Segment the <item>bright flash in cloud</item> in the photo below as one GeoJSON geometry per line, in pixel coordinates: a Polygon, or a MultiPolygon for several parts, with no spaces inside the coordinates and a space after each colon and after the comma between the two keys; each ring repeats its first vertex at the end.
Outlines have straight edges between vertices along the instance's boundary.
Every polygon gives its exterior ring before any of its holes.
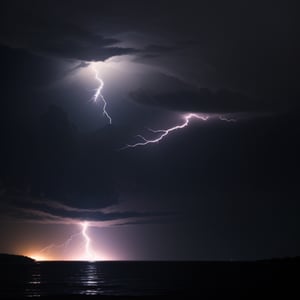
{"type": "Polygon", "coordinates": [[[98,101],[100,98],[103,104],[103,115],[108,119],[110,124],[112,124],[112,119],[107,110],[107,103],[102,93],[102,89],[104,88],[104,83],[102,79],[100,77],[99,72],[96,67],[92,63],[91,67],[95,74],[95,80],[99,82],[99,84],[98,88],[95,89],[95,93],[92,98],[94,102],[98,102],[98,101]]]}

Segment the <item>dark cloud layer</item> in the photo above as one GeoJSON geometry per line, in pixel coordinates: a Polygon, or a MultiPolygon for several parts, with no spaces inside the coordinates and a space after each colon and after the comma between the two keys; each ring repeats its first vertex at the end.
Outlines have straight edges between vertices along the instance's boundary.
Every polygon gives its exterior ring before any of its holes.
{"type": "MultiPolygon", "coordinates": [[[[104,227],[119,225],[125,225],[133,223],[137,224],[146,222],[151,223],[157,222],[161,219],[168,219],[174,213],[158,211],[154,212],[136,211],[124,211],[118,210],[117,206],[110,206],[103,208],[80,208],[67,205],[63,203],[44,198],[35,198],[34,197],[20,193],[9,194],[4,196],[8,198],[6,208],[6,218],[11,218],[28,222],[47,224],[76,224],[83,221],[94,222],[95,226],[104,227]]],[[[85,206],[89,206],[88,202],[85,206]]]]}
{"type": "MultiPolygon", "coordinates": [[[[296,1],[255,1],[191,1],[184,4],[180,1],[160,1],[154,5],[151,1],[112,1],[106,2],[92,1],[32,1],[1,1],[1,19],[0,42],[11,47],[21,48],[67,59],[90,60],[103,60],[116,55],[135,54],[140,61],[152,65],[160,65],[170,72],[203,88],[224,89],[232,90],[263,102],[267,101],[270,106],[294,109],[299,107],[298,99],[300,94],[296,79],[299,68],[299,20],[296,13],[296,1]],[[144,38],[131,41],[125,39],[132,33],[144,38]],[[117,45],[123,43],[122,47],[117,45]]],[[[225,97],[220,97],[221,104],[216,103],[216,109],[224,106],[222,102],[225,97]]],[[[243,109],[249,107],[247,103],[243,105],[243,109]]],[[[228,107],[233,105],[229,102],[228,107]]]]}
{"type": "Polygon", "coordinates": [[[114,46],[119,40],[109,37],[104,37],[102,32],[98,33],[74,20],[65,21],[64,16],[58,17],[50,2],[43,4],[36,1],[31,2],[35,4],[34,8],[27,3],[20,1],[14,1],[9,4],[2,3],[2,12],[0,38],[3,44],[16,48],[22,48],[34,52],[67,59],[72,59],[88,61],[100,60],[102,61],[112,56],[128,54],[138,52],[130,48],[121,48],[114,46]]]}
{"type": "Polygon", "coordinates": [[[32,196],[53,198],[78,207],[86,207],[87,203],[89,208],[106,206],[117,202],[118,198],[112,173],[110,168],[103,172],[101,165],[113,164],[113,158],[110,154],[113,146],[110,142],[104,143],[105,135],[100,132],[85,136],[81,136],[69,120],[66,113],[58,107],[50,106],[47,112],[31,124],[22,123],[16,124],[6,134],[6,148],[12,158],[5,161],[1,172],[7,179],[7,185],[18,186],[25,190],[29,190],[32,196]],[[14,179],[14,174],[18,174],[17,182],[14,179]]]}

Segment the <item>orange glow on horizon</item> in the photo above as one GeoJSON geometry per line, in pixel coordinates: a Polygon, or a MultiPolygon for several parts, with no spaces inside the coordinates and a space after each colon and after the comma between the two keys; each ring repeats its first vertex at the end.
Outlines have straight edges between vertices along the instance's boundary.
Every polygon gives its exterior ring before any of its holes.
{"type": "Polygon", "coordinates": [[[36,253],[31,253],[27,254],[23,254],[26,256],[35,260],[36,261],[88,261],[92,262],[103,261],[112,261],[116,260],[115,258],[107,256],[101,256],[101,258],[98,256],[96,256],[92,259],[85,256],[79,257],[62,258],[58,257],[50,257],[42,254],[36,253]]]}
{"type": "Polygon", "coordinates": [[[39,254],[28,254],[30,255],[25,255],[28,256],[30,258],[31,258],[37,261],[45,261],[52,260],[50,259],[45,256],[43,256],[39,254]]]}
{"type": "Polygon", "coordinates": [[[65,239],[61,240],[61,236],[57,243],[50,241],[48,242],[52,242],[40,249],[37,249],[37,246],[31,247],[28,244],[25,251],[21,251],[27,256],[37,261],[88,261],[92,262],[97,261],[111,261],[118,260],[114,254],[109,249],[99,252],[95,247],[92,234],[89,229],[92,226],[86,221],[82,222],[78,222],[76,225],[80,227],[80,229],[74,233],[70,233],[66,235],[65,239]]]}

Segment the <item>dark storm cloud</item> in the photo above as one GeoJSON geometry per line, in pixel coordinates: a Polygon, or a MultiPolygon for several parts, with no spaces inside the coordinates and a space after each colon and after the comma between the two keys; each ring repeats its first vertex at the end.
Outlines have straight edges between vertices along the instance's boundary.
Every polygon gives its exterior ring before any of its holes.
{"type": "Polygon", "coordinates": [[[91,63],[83,62],[84,61],[80,62],[81,63],[77,64],[73,67],[67,70],[66,74],[67,72],[67,74],[72,73],[76,71],[81,68],[85,68],[89,66],[90,64],[91,63]]]}
{"type": "Polygon", "coordinates": [[[163,55],[167,55],[177,51],[181,48],[177,46],[179,45],[175,45],[169,46],[171,45],[165,46],[167,45],[162,45],[150,44],[137,53],[137,56],[136,61],[138,61],[142,62],[146,59],[150,59],[157,58],[161,57],[163,55]]]}
{"type": "Polygon", "coordinates": [[[115,163],[117,146],[114,141],[114,128],[110,126],[91,133],[80,133],[69,119],[65,111],[57,106],[52,105],[41,116],[30,123],[26,120],[15,122],[9,131],[1,131],[2,135],[6,142],[0,151],[1,164],[0,177],[0,210],[3,215],[25,221],[49,224],[54,223],[75,223],[81,220],[95,222],[101,226],[123,225],[144,222],[154,222],[160,218],[168,217],[169,213],[158,211],[149,213],[145,211],[118,211],[119,196],[118,181],[114,174],[119,171],[115,163]]]}
{"type": "Polygon", "coordinates": [[[52,106],[38,119],[33,120],[29,124],[28,120],[11,123],[9,131],[2,131],[2,137],[7,141],[1,151],[2,162],[1,175],[3,179],[3,185],[9,194],[10,189],[19,191],[32,196],[52,198],[78,207],[100,208],[118,202],[118,194],[113,173],[113,158],[112,151],[115,147],[112,141],[107,140],[107,134],[113,136],[113,132],[108,128],[84,135],[79,133],[74,125],[70,122],[66,113],[58,107],[52,106]]]}
{"type": "Polygon", "coordinates": [[[128,54],[138,52],[134,49],[130,48],[121,48],[114,46],[120,41],[110,37],[106,37],[101,33],[95,31],[81,24],[76,20],[72,20],[66,21],[64,17],[58,17],[51,3],[48,11],[44,6],[36,2],[36,6],[33,8],[22,2],[14,1],[10,4],[6,3],[2,3],[2,14],[0,23],[2,30],[0,30],[0,41],[4,44],[16,48],[22,48],[34,52],[67,59],[74,59],[88,61],[100,60],[102,61],[113,56],[128,54]]]}
{"type": "Polygon", "coordinates": [[[251,112],[256,112],[267,111],[268,106],[260,102],[248,98],[248,97],[237,92],[230,91],[225,89],[214,92],[206,88],[202,88],[195,91],[182,91],[171,93],[166,93],[156,94],[143,91],[131,92],[131,98],[138,103],[148,105],[158,106],[166,109],[189,112],[218,113],[228,113],[251,112]]]}
{"type": "Polygon", "coordinates": [[[77,223],[81,221],[88,221],[103,227],[107,226],[122,225],[151,223],[158,221],[160,218],[164,218],[172,216],[170,213],[164,212],[121,211],[117,211],[116,207],[114,207],[114,211],[109,211],[111,207],[99,208],[83,208],[73,207],[59,202],[46,199],[39,199],[22,195],[9,196],[9,202],[6,207],[6,217],[11,217],[19,220],[36,223],[51,224],[70,224],[77,223]]]}
{"type": "Polygon", "coordinates": [[[20,123],[15,125],[13,129],[6,133],[9,137],[3,135],[6,141],[5,148],[1,148],[0,195],[0,212],[8,218],[13,217],[19,220],[48,224],[67,224],[85,220],[93,222],[95,226],[107,226],[131,224],[142,222],[155,222],[159,219],[167,217],[171,214],[162,211],[158,211],[149,213],[145,211],[130,211],[118,210],[119,192],[114,174],[116,167],[114,163],[116,147],[112,139],[114,134],[112,126],[92,133],[84,134],[79,133],[69,119],[66,113],[60,108],[56,106],[50,106],[42,116],[31,124],[20,123]]]}
{"type": "MultiPolygon", "coordinates": [[[[135,54],[137,60],[145,64],[156,65],[165,69],[167,73],[178,74],[178,78],[182,78],[201,87],[215,90],[224,89],[236,91],[263,102],[267,101],[273,110],[281,107],[293,109],[299,107],[298,99],[300,94],[296,78],[299,67],[299,22],[294,1],[286,1],[283,6],[282,1],[188,1],[184,4],[180,1],[160,1],[154,5],[151,1],[104,1],[1,1],[0,40],[3,44],[68,59],[89,60],[104,60],[114,55],[135,54]],[[129,32],[137,34],[135,40],[131,42],[125,39],[129,32]]],[[[212,96],[214,102],[220,99],[221,103],[216,103],[216,110],[224,106],[234,110],[239,109],[239,105],[233,104],[234,100],[227,104],[222,103],[224,97],[212,96]]],[[[241,104],[243,111],[249,106],[249,110],[253,111],[253,104],[241,104]]],[[[257,104],[260,108],[264,103],[257,104]]],[[[213,110],[213,104],[208,109],[213,110]]]]}

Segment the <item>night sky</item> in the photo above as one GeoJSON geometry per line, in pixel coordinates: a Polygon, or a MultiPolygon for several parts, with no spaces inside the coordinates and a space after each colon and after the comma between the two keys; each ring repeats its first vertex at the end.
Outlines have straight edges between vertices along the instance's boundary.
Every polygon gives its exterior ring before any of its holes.
{"type": "Polygon", "coordinates": [[[256,259],[300,255],[299,147],[299,79],[300,23],[295,1],[116,1],[73,1],[13,1],[0,1],[0,81],[1,91],[0,126],[0,252],[28,255],[45,259],[86,259],[85,244],[81,223],[86,222],[92,250],[97,259],[128,260],[203,260],[256,259]],[[206,119],[190,118],[188,126],[171,132],[159,142],[135,147],[126,146],[144,142],[143,138],[154,139],[161,135],[150,130],[168,129],[183,124],[189,112],[206,119]],[[112,125],[102,111],[104,103],[92,99],[99,85],[95,71],[104,82],[101,92],[107,103],[107,111],[112,119],[112,125]]]}

